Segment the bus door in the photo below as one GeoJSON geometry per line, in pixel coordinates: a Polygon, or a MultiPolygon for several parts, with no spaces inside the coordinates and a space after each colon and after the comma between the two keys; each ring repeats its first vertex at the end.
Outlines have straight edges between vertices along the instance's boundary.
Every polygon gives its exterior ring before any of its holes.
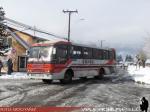
{"type": "Polygon", "coordinates": [[[55,45],[56,53],[55,59],[56,57],[55,61],[56,59],[55,64],[55,71],[59,71],[60,73],[65,67],[66,69],[67,64],[66,64],[68,60],[69,62],[68,57],[68,46],[64,45],[57,45],[56,47],[55,45]]]}

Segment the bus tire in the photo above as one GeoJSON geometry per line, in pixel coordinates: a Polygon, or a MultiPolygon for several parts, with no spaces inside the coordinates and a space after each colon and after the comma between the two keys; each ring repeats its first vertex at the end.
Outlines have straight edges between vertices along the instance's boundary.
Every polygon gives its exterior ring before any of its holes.
{"type": "Polygon", "coordinates": [[[99,71],[99,75],[94,77],[97,79],[103,79],[105,72],[104,68],[101,68],[99,71]]]}
{"type": "Polygon", "coordinates": [[[43,79],[41,80],[45,83],[50,84],[52,83],[52,80],[48,79],[43,79]]]}
{"type": "Polygon", "coordinates": [[[70,70],[66,71],[66,72],[64,76],[64,79],[60,79],[60,82],[63,84],[68,84],[72,82],[72,80],[73,74],[71,70],[70,70]]]}

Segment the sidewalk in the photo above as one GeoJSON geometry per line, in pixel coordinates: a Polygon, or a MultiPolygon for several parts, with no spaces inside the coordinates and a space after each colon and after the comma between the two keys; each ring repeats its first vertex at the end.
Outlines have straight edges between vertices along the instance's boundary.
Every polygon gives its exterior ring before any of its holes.
{"type": "Polygon", "coordinates": [[[14,72],[10,75],[6,74],[7,73],[2,73],[2,76],[1,74],[0,79],[29,79],[29,77],[28,77],[26,72],[14,72]]]}

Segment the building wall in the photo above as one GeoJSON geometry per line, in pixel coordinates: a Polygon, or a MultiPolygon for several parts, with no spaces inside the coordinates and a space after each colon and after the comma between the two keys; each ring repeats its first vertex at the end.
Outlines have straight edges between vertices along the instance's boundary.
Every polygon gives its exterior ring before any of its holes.
{"type": "MultiPolygon", "coordinates": [[[[18,56],[22,56],[26,54],[26,51],[27,49],[17,41],[13,38],[12,39],[12,50],[15,52],[12,52],[10,56],[13,60],[13,66],[14,64],[13,69],[14,71],[18,71],[19,64],[18,63],[19,59],[18,61],[18,56]]],[[[31,44],[35,41],[33,41],[33,37],[20,32],[17,32],[17,35],[25,41],[30,45],[33,45],[31,44]]]]}
{"type": "MultiPolygon", "coordinates": [[[[18,56],[25,56],[26,55],[26,51],[27,49],[16,40],[12,37],[13,36],[8,37],[12,39],[11,45],[13,53],[12,51],[9,56],[8,55],[8,59],[10,56],[13,60],[13,66],[14,64],[13,69],[14,71],[18,71],[19,63],[18,65],[19,61],[18,63],[19,59],[18,61],[18,56]]],[[[35,38],[31,35],[21,32],[18,31],[14,29],[10,29],[14,32],[16,32],[17,35],[23,40],[29,44],[30,47],[33,43],[35,43],[39,41],[44,41],[42,40],[43,39],[35,38]]]]}
{"type": "Polygon", "coordinates": [[[12,53],[11,57],[13,58],[13,65],[14,63],[13,69],[14,71],[18,71],[18,65],[19,67],[18,62],[18,56],[24,55],[26,53],[26,49],[19,43],[14,39],[12,39],[12,49],[16,50],[14,51],[16,52],[12,53]]]}
{"type": "Polygon", "coordinates": [[[29,35],[23,34],[25,33],[17,32],[17,35],[21,37],[19,38],[21,38],[25,41],[30,45],[33,44],[34,40],[32,39],[34,38],[29,35]]]}

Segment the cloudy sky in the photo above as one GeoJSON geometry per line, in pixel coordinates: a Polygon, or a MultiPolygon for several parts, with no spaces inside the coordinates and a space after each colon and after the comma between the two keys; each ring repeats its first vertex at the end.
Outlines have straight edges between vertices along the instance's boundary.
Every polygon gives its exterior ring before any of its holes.
{"type": "Polygon", "coordinates": [[[62,10],[65,9],[74,10],[78,9],[78,14],[72,14],[71,19],[71,39],[74,41],[86,43],[92,42],[93,43],[100,44],[100,40],[106,40],[103,42],[103,46],[108,47],[113,47],[117,48],[119,52],[126,53],[137,52],[142,45],[145,40],[148,36],[150,31],[150,0],[0,0],[0,5],[4,8],[7,17],[21,22],[47,31],[52,32],[58,35],[65,37],[67,36],[68,20],[68,15],[63,13],[62,10]]]}

